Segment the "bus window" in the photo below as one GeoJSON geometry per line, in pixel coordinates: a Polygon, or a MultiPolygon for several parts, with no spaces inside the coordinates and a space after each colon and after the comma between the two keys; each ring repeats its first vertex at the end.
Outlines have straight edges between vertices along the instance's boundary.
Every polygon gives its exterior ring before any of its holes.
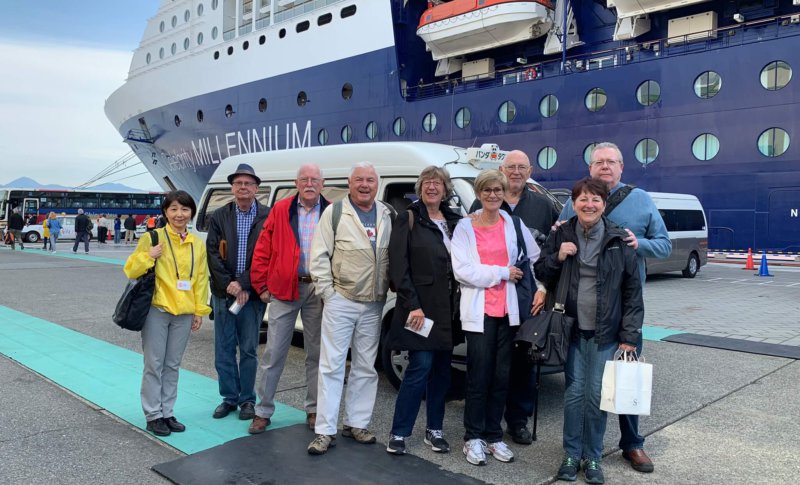
{"type": "MultiPolygon", "coordinates": [[[[194,229],[204,232],[208,231],[209,218],[212,213],[217,209],[234,200],[234,196],[229,187],[222,189],[216,189],[209,192],[206,198],[206,202],[200,209],[197,215],[194,229]]],[[[269,204],[270,186],[260,186],[256,196],[259,202],[265,205],[269,204]]]]}

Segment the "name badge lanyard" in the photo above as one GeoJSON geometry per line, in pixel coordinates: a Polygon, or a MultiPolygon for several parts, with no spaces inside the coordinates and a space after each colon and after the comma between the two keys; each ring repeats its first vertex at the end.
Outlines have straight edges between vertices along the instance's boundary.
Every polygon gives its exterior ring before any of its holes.
{"type": "MultiPolygon", "coordinates": [[[[173,258],[173,260],[175,267],[176,276],[176,280],[180,281],[179,271],[176,258],[173,247],[171,243],[171,239],[167,233],[167,231],[165,231],[166,238],[168,242],[173,258]]],[[[194,267],[194,262],[193,243],[190,242],[191,256],[191,262],[189,282],[192,280],[194,267]]]]}

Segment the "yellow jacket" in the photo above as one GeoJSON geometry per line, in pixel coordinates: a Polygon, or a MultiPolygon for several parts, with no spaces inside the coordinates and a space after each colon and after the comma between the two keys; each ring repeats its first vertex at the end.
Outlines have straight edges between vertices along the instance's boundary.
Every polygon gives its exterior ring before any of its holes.
{"type": "Polygon", "coordinates": [[[48,219],[43,220],[43,238],[48,238],[50,237],[49,224],[48,219]]]}
{"type": "Polygon", "coordinates": [[[127,259],[124,270],[128,278],[133,279],[140,277],[155,264],[156,282],[152,305],[174,315],[191,314],[201,316],[210,315],[211,309],[207,303],[209,299],[209,290],[207,261],[205,244],[190,232],[184,241],[167,224],[166,228],[158,230],[159,242],[163,248],[162,255],[156,260],[147,253],[153,245],[149,234],[140,238],[136,249],[127,259]],[[189,279],[193,250],[194,256],[194,268],[190,291],[179,290],[175,270],[175,259],[176,260],[181,281],[189,279]],[[165,232],[172,243],[172,252],[168,242],[165,238],[165,232]]]}

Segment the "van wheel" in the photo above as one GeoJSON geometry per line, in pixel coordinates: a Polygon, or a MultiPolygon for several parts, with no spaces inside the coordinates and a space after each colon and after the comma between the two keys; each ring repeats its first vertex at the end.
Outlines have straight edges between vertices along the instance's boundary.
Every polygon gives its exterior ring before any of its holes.
{"type": "Polygon", "coordinates": [[[697,274],[700,265],[698,256],[694,253],[692,253],[687,261],[687,265],[682,271],[683,276],[687,278],[694,278],[697,274]]]}
{"type": "Polygon", "coordinates": [[[389,381],[395,389],[399,390],[404,374],[409,362],[408,351],[402,351],[390,350],[388,343],[389,331],[385,331],[382,340],[380,351],[380,360],[383,371],[389,381]]]}
{"type": "Polygon", "coordinates": [[[34,231],[33,231],[26,233],[26,234],[24,238],[26,242],[31,243],[35,243],[39,241],[40,237],[38,233],[34,231]]]}

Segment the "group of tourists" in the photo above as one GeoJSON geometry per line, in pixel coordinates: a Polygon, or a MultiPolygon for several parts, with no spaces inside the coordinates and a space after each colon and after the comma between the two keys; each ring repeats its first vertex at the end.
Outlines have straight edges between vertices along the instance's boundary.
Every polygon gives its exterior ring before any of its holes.
{"type": "MultiPolygon", "coordinates": [[[[532,169],[528,158],[521,150],[508,153],[499,170],[483,170],[474,181],[476,201],[465,218],[447,202],[454,188],[446,169],[434,165],[423,170],[415,184],[416,200],[399,212],[377,199],[379,172],[370,162],[355,163],[349,173],[347,197],[334,203],[323,197],[324,178],[319,167],[311,163],[298,168],[295,194],[268,208],[256,199],[261,180],[246,163],[228,177],[234,200],[211,214],[205,245],[186,229],[197,209],[187,192],[169,192],[161,205],[167,226],[143,237],[124,267],[128,278],[136,278],[155,267],[156,292],[141,336],[145,363],[140,397],[149,432],[162,436],[186,430],[174,415],[179,366],[190,332],[201,327],[203,317],[214,311],[215,361],[222,401],[211,414],[219,420],[238,410],[238,419],[250,420],[249,433],[258,435],[271,425],[278,383],[286,362],[298,313],[302,321],[305,351],[306,423],[315,435],[307,449],[312,456],[326,453],[336,444],[342,398],[345,404],[340,435],[368,445],[378,440],[370,426],[378,385],[375,362],[382,333],[383,307],[390,287],[397,296],[386,343],[393,350],[408,351],[408,364],[396,400],[385,451],[398,456],[405,453],[424,399],[426,410],[424,444],[439,454],[451,450],[443,429],[453,347],[466,340],[467,360],[463,452],[469,464],[486,465],[488,455],[502,462],[514,461],[514,451],[503,441],[506,433],[516,444],[531,445],[528,421],[534,410],[534,369],[525,350],[513,342],[520,323],[550,306],[562,271],[568,261],[566,313],[578,320],[564,368],[566,380],[563,439],[564,455],[556,477],[573,482],[581,470],[587,483],[604,483],[601,461],[607,414],[599,409],[603,365],[618,350],[642,352],[644,257],[667,257],[672,247],[662,220],[646,192],[622,184],[623,159],[618,147],[602,142],[593,149],[588,178],[578,181],[561,215],[548,198],[527,188],[532,169]],[[520,304],[516,284],[526,273],[535,275],[535,287],[528,301],[520,304]],[[260,363],[257,354],[260,326],[268,303],[268,338],[260,363]],[[347,352],[351,365],[345,386],[347,352]],[[525,255],[527,267],[518,264],[525,255]]],[[[640,472],[654,471],[635,417],[620,416],[622,455],[640,472]]]]}

